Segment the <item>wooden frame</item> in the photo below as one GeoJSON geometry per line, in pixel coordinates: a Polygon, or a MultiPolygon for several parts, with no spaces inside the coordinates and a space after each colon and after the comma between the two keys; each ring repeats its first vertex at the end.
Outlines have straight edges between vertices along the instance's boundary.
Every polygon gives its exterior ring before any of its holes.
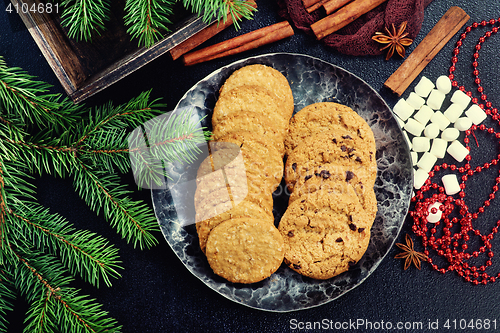
{"type": "MultiPolygon", "coordinates": [[[[90,42],[77,42],[68,38],[66,31],[60,23],[60,18],[57,14],[37,13],[19,10],[18,13],[69,97],[76,103],[80,102],[111,85],[160,56],[207,26],[201,18],[184,11],[178,21],[173,23],[171,32],[150,48],[139,48],[136,41],[131,41],[123,22],[123,0],[118,0],[119,7],[112,9],[111,18],[107,25],[107,29],[90,42]]],[[[14,7],[19,9],[24,4],[37,6],[42,2],[39,0],[10,0],[14,7]]]]}

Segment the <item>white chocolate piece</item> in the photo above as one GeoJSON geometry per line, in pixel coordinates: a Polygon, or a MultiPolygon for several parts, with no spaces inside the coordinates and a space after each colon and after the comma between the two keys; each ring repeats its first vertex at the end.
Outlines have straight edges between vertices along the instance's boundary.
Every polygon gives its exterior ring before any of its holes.
{"type": "Polygon", "coordinates": [[[425,152],[422,156],[417,163],[417,166],[427,172],[427,173],[431,171],[437,161],[437,157],[429,152],[425,152]]]}
{"type": "Polygon", "coordinates": [[[413,151],[410,152],[410,153],[412,161],[412,165],[415,166],[417,164],[418,160],[418,156],[417,152],[413,151]]]}
{"type": "Polygon", "coordinates": [[[435,123],[431,123],[425,127],[424,134],[426,138],[432,139],[436,138],[439,135],[440,131],[439,126],[435,123]]]}
{"type": "Polygon", "coordinates": [[[471,128],[472,124],[473,126],[472,120],[471,120],[467,117],[462,117],[458,119],[457,120],[454,124],[454,127],[460,131],[465,131],[471,128]]]}
{"type": "Polygon", "coordinates": [[[418,153],[419,152],[425,152],[429,151],[430,147],[430,139],[426,137],[414,137],[412,141],[413,151],[418,153]]]}
{"type": "Polygon", "coordinates": [[[420,136],[425,128],[421,123],[412,118],[410,118],[406,123],[404,129],[414,136],[420,136]]]}
{"type": "Polygon", "coordinates": [[[393,111],[401,120],[405,121],[414,113],[415,109],[415,108],[408,104],[406,100],[404,99],[400,99],[395,105],[393,109],[393,111]]]}
{"type": "Polygon", "coordinates": [[[433,89],[429,95],[427,99],[427,105],[430,107],[435,110],[439,110],[441,107],[444,100],[446,96],[444,93],[436,89],[433,89]]]}
{"type": "Polygon", "coordinates": [[[433,141],[430,152],[432,154],[438,158],[444,158],[446,153],[447,145],[448,147],[448,142],[442,139],[438,138],[437,138],[433,140],[433,141]]]}
{"type": "Polygon", "coordinates": [[[403,132],[403,135],[406,141],[407,142],[410,149],[411,151],[412,147],[412,143],[406,132],[403,132]]]}
{"type": "Polygon", "coordinates": [[[438,201],[428,207],[428,211],[429,213],[426,218],[428,223],[436,223],[441,220],[443,212],[438,208],[442,205],[442,203],[438,201]],[[436,212],[432,214],[433,208],[437,209],[436,210],[436,212]]]}
{"type": "Polygon", "coordinates": [[[463,92],[459,90],[456,90],[453,94],[450,100],[452,103],[456,103],[462,106],[463,109],[465,110],[469,104],[471,100],[471,97],[468,96],[463,92]]]}
{"type": "Polygon", "coordinates": [[[442,182],[445,189],[445,193],[448,195],[453,195],[461,191],[460,186],[456,175],[454,174],[449,174],[442,177],[442,182]]]}
{"type": "Polygon", "coordinates": [[[447,149],[447,151],[453,158],[459,162],[462,162],[469,153],[469,150],[464,146],[457,140],[454,140],[447,149]]]}
{"type": "Polygon", "coordinates": [[[415,189],[419,189],[423,186],[425,182],[428,178],[429,177],[429,173],[422,169],[417,169],[414,173],[414,187],[415,189]]]}
{"type": "Polygon", "coordinates": [[[476,125],[478,125],[487,118],[486,114],[477,104],[473,104],[467,111],[465,111],[466,116],[476,125]]]}
{"type": "Polygon", "coordinates": [[[458,129],[450,127],[444,130],[441,135],[441,138],[446,141],[450,142],[455,140],[459,138],[460,133],[458,129]]]}
{"type": "Polygon", "coordinates": [[[437,124],[440,130],[442,131],[447,128],[450,124],[450,121],[444,115],[441,111],[436,111],[432,117],[430,118],[431,122],[437,124]]]}
{"type": "Polygon", "coordinates": [[[425,101],[422,97],[418,95],[414,92],[410,92],[410,93],[407,99],[406,98],[407,103],[411,106],[416,110],[420,109],[425,103],[425,101]]]}
{"type": "Polygon", "coordinates": [[[446,110],[443,114],[451,123],[455,123],[458,118],[462,115],[464,110],[461,105],[456,103],[452,103],[446,110]]]}
{"type": "Polygon", "coordinates": [[[417,112],[413,117],[414,119],[418,121],[425,126],[430,120],[434,113],[434,112],[429,106],[425,105],[423,105],[417,112]]]}
{"type": "Polygon", "coordinates": [[[447,94],[451,91],[452,87],[451,81],[448,76],[442,75],[436,80],[436,88],[445,94],[447,94]]]}
{"type": "Polygon", "coordinates": [[[424,98],[426,98],[435,86],[433,82],[429,79],[424,76],[422,76],[419,82],[415,87],[414,90],[416,94],[424,98]]]}

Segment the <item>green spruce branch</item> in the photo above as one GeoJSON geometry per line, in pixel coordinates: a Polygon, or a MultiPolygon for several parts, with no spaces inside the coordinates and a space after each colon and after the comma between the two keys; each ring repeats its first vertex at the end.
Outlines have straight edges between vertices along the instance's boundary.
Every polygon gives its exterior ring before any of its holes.
{"type": "Polygon", "coordinates": [[[173,6],[177,0],[127,0],[125,8],[126,14],[124,18],[125,20],[125,24],[128,28],[127,31],[131,36],[133,38],[137,39],[140,46],[150,47],[157,41],[161,39],[162,33],[171,31],[167,26],[172,23],[170,19],[171,15],[173,15],[173,6]]]}
{"type": "MultiPolygon", "coordinates": [[[[148,163],[164,164],[175,161],[188,163],[194,160],[199,145],[207,140],[208,135],[200,125],[198,120],[183,113],[169,117],[167,122],[156,121],[164,105],[157,100],[151,100],[150,92],[145,92],[121,105],[107,104],[96,108],[76,107],[58,94],[49,94],[50,86],[33,78],[18,68],[8,68],[0,56],[0,332],[6,332],[8,314],[12,309],[16,295],[22,295],[31,306],[26,319],[25,332],[118,332],[121,328],[98,304],[70,286],[75,276],[98,288],[101,283],[111,287],[112,280],[120,277],[121,263],[117,249],[103,237],[87,230],[77,229],[62,216],[52,213],[36,201],[36,189],[32,184],[34,176],[44,174],[72,178],[75,191],[93,211],[103,216],[122,238],[139,249],[152,247],[158,242],[155,236],[160,229],[154,214],[146,202],[131,199],[132,191],[121,181],[120,174],[132,172],[131,156],[138,152],[143,155],[149,154],[150,158],[142,161],[135,167],[144,170],[154,169],[148,163]],[[139,148],[131,145],[137,138],[129,133],[135,129],[145,129],[148,145],[139,148]]],[[[168,175],[163,167],[157,174],[144,176],[147,182],[164,180],[168,175]]]]}
{"type": "MultiPolygon", "coordinates": [[[[174,5],[181,0],[126,0],[124,22],[131,39],[136,39],[139,47],[150,47],[163,38],[165,34],[169,32],[174,13],[174,5]]],[[[91,41],[93,36],[99,35],[106,30],[106,24],[110,19],[111,6],[117,5],[110,0],[61,0],[62,16],[62,25],[68,29],[68,36],[78,41],[91,41]]],[[[203,18],[204,22],[209,23],[214,20],[225,21],[228,16],[232,17],[235,27],[239,30],[239,22],[243,19],[251,19],[255,10],[246,0],[182,0],[182,6],[188,10],[203,18]]]]}
{"type": "Polygon", "coordinates": [[[106,22],[109,21],[111,4],[109,0],[64,0],[60,3],[63,9],[62,17],[62,25],[68,28],[68,36],[79,41],[91,41],[93,34],[99,34],[106,29],[106,22]]]}

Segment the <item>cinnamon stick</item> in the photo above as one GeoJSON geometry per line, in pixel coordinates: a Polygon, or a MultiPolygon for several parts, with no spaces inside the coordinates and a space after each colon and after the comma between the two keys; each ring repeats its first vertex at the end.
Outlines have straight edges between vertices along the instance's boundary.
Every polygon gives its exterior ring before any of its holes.
{"type": "Polygon", "coordinates": [[[312,24],[311,27],[318,40],[319,40],[332,33],[340,29],[371,10],[388,0],[354,0],[354,1],[341,8],[336,12],[312,24]]]}
{"type": "Polygon", "coordinates": [[[323,6],[327,15],[328,15],[339,9],[350,2],[352,0],[330,0],[323,4],[323,6]]]}
{"type": "Polygon", "coordinates": [[[401,65],[386,81],[384,85],[389,88],[394,92],[401,96],[406,89],[434,57],[444,46],[462,27],[469,19],[470,17],[465,11],[458,7],[454,6],[449,9],[401,65]]]}
{"type": "Polygon", "coordinates": [[[330,0],[319,0],[310,6],[305,8],[308,13],[310,13],[318,9],[323,6],[323,5],[329,1],[330,0]]]}
{"type": "Polygon", "coordinates": [[[302,0],[304,7],[307,8],[312,6],[316,4],[322,0],[302,0]]]}
{"type": "MultiPolygon", "coordinates": [[[[184,54],[192,50],[225,29],[233,24],[233,18],[229,13],[224,21],[216,22],[207,27],[178,45],[173,48],[169,51],[173,60],[180,58],[184,54]]],[[[257,6],[254,0],[249,0],[247,1],[252,7],[256,8],[257,6]]],[[[238,20],[242,15],[237,14],[238,20]]]]}
{"type": "Polygon", "coordinates": [[[205,48],[183,55],[183,63],[188,66],[207,61],[227,56],[236,54],[262,46],[292,36],[294,33],[293,29],[287,20],[245,34],[205,48]]]}

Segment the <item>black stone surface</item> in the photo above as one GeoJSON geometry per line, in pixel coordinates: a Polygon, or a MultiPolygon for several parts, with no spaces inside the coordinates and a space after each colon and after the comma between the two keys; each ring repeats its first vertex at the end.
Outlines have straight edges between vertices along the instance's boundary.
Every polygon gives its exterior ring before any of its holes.
{"type": "MultiPolygon", "coordinates": [[[[149,250],[138,250],[121,240],[103,218],[92,213],[73,191],[71,179],[58,179],[45,175],[35,179],[38,190],[37,197],[42,204],[63,215],[77,227],[89,229],[103,235],[119,247],[124,269],[121,278],[113,282],[113,286],[97,289],[77,280],[73,285],[103,304],[103,308],[123,325],[123,332],[316,332],[324,331],[363,332],[380,331],[390,323],[394,329],[398,323],[422,322],[422,330],[416,327],[400,331],[406,332],[485,331],[468,327],[460,329],[461,320],[490,320],[490,331],[500,330],[500,282],[483,286],[473,286],[453,273],[439,274],[424,263],[421,272],[413,267],[404,272],[401,260],[392,259],[399,249],[393,248],[377,269],[366,281],[337,300],[313,309],[287,313],[273,313],[255,310],[229,301],[207,287],[189,272],[178,259],[158,232],[159,245],[149,250]],[[316,329],[304,329],[308,323],[316,323],[316,329]],[[451,325],[449,330],[443,327],[447,319],[451,325]],[[342,326],[347,329],[336,329],[335,324],[342,326]],[[439,330],[432,330],[437,322],[439,330]]],[[[120,104],[144,90],[153,89],[152,96],[162,98],[172,109],[191,86],[221,66],[249,56],[275,52],[289,52],[307,54],[339,66],[357,75],[371,85],[392,108],[398,98],[383,87],[383,83],[403,61],[397,58],[386,61],[381,57],[353,57],[341,55],[323,46],[310,36],[298,32],[292,38],[240,55],[186,68],[165,55],[88,100],[86,105],[99,105],[111,99],[120,104]]],[[[10,66],[21,67],[37,77],[54,85],[53,92],[63,92],[59,83],[18,16],[6,12],[7,0],[0,2],[0,53],[10,66]]],[[[461,6],[471,17],[469,23],[499,17],[500,5],[495,1],[435,0],[426,9],[422,30],[407,52],[411,52],[451,5],[461,6]]],[[[480,70],[484,89],[495,106],[500,102],[499,65],[500,37],[494,34],[484,45],[480,53],[480,70]]],[[[475,89],[471,67],[473,48],[480,34],[471,34],[462,48],[457,74],[460,82],[469,90],[475,89]]],[[[458,33],[439,53],[421,74],[433,80],[447,74],[458,33]]],[[[279,21],[275,1],[257,1],[259,9],[255,19],[242,25],[243,33],[279,21]]],[[[10,323],[9,332],[22,332],[24,316],[29,306],[19,297],[15,310],[9,317],[10,323]]],[[[482,178],[471,181],[467,192],[471,207],[478,207],[487,194],[482,178]]],[[[495,140],[480,140],[479,155],[497,154],[499,150],[495,140]]],[[[498,198],[486,217],[492,221],[499,220],[498,198]]],[[[229,29],[214,38],[214,43],[237,34],[229,29]]],[[[411,231],[411,221],[407,220],[397,241],[403,242],[405,233],[411,231]]],[[[151,203],[150,192],[145,190],[135,195],[151,203]]],[[[125,175],[123,180],[133,186],[133,176],[125,175]]],[[[493,251],[500,246],[496,238],[493,242],[493,251]]],[[[415,86],[413,82],[406,94],[415,86]]]]}

